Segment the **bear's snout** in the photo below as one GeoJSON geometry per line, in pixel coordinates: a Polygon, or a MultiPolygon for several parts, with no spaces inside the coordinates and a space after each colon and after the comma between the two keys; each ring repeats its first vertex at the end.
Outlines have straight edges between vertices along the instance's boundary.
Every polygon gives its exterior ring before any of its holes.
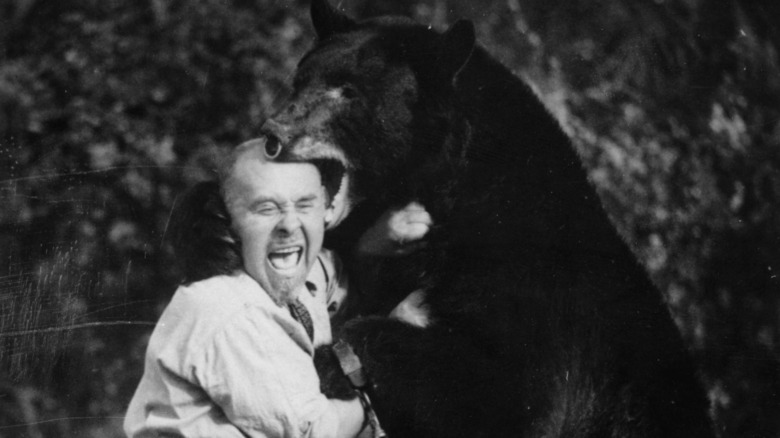
{"type": "Polygon", "coordinates": [[[266,137],[267,141],[264,147],[264,153],[268,159],[275,159],[280,155],[284,147],[291,139],[291,127],[272,118],[267,120],[266,120],[261,129],[262,134],[266,137]]]}

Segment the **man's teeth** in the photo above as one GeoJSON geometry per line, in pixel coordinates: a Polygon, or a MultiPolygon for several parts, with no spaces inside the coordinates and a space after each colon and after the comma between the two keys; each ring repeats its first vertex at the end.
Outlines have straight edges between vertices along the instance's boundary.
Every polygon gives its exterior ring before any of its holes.
{"type": "Polygon", "coordinates": [[[271,265],[276,269],[281,270],[293,268],[298,264],[302,251],[300,247],[293,247],[271,252],[268,257],[271,265]]]}

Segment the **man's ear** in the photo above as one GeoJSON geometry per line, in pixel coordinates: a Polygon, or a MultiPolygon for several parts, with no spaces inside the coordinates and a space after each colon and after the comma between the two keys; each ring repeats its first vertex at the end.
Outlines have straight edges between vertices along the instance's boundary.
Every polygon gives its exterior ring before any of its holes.
{"type": "Polygon", "coordinates": [[[330,202],[328,206],[326,207],[324,217],[325,225],[326,229],[327,229],[331,228],[329,227],[330,223],[334,220],[335,216],[335,207],[333,203],[334,202],[330,202]]]}
{"type": "Polygon", "coordinates": [[[310,11],[313,25],[317,34],[319,40],[322,41],[335,34],[349,31],[355,27],[355,22],[351,19],[331,6],[328,0],[312,0],[310,11]]]}
{"type": "Polygon", "coordinates": [[[445,33],[441,35],[441,44],[439,50],[439,58],[441,67],[444,74],[448,79],[452,79],[468,60],[475,47],[476,40],[474,26],[472,22],[467,20],[459,20],[450,27],[445,33]]]}

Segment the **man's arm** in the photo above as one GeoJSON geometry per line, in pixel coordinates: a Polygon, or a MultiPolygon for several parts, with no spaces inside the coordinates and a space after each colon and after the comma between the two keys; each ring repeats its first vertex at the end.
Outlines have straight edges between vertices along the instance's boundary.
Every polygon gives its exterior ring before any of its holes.
{"type": "Polygon", "coordinates": [[[281,436],[330,437],[357,437],[365,420],[362,405],[358,399],[346,400],[330,400],[320,392],[318,377],[310,356],[287,334],[291,327],[281,324],[275,308],[268,314],[261,309],[255,314],[248,314],[233,318],[215,338],[206,355],[206,370],[198,374],[198,378],[211,398],[223,411],[228,420],[250,437],[281,436]]]}

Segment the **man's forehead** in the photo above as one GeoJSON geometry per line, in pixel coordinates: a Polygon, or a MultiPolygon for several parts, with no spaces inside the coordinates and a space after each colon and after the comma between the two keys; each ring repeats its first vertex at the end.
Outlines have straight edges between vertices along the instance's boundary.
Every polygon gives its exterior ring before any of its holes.
{"type": "Polygon", "coordinates": [[[250,191],[253,195],[268,194],[282,194],[300,197],[307,196],[320,196],[322,187],[319,171],[316,166],[310,163],[285,163],[273,162],[253,157],[239,160],[234,168],[232,176],[239,186],[250,191]]]}

